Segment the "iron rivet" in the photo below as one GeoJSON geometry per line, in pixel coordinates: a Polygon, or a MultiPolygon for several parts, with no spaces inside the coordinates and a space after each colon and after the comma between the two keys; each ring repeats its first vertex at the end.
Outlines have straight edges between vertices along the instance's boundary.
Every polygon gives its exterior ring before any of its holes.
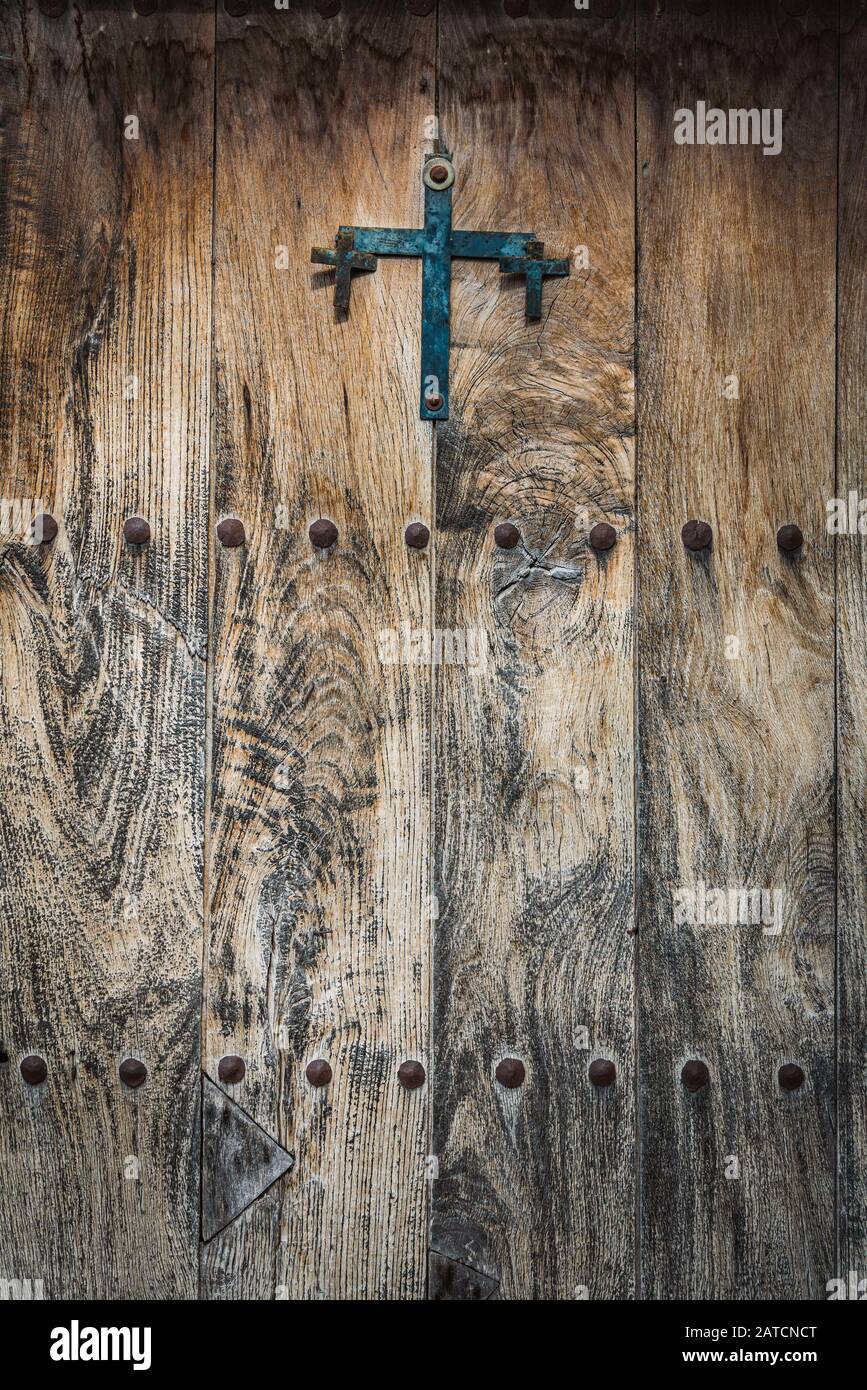
{"type": "Polygon", "coordinates": [[[593,526],[589,534],[590,545],[597,551],[605,551],[610,549],[615,545],[617,538],[617,533],[614,527],[604,521],[593,526]]]}
{"type": "Polygon", "coordinates": [[[224,0],[224,7],[227,13],[233,17],[241,17],[247,13],[249,9],[249,0],[224,0]]]}
{"type": "Polygon", "coordinates": [[[504,1058],[498,1064],[495,1072],[496,1080],[503,1086],[510,1089],[516,1088],[522,1085],[526,1076],[526,1072],[523,1062],[515,1058],[504,1058]]]}
{"type": "Polygon", "coordinates": [[[776,538],[779,548],[785,552],[790,553],[794,552],[802,547],[804,538],[801,529],[795,524],[787,524],[780,527],[777,532],[776,538]]]}
{"type": "Polygon", "coordinates": [[[127,543],[133,545],[142,545],[149,542],[151,535],[151,530],[148,522],[141,517],[135,516],[125,520],[123,527],[124,538],[127,543]]]}
{"type": "Polygon", "coordinates": [[[56,521],[50,514],[40,513],[35,518],[32,525],[32,534],[37,544],[49,544],[54,541],[58,533],[58,526],[56,521]]]}
{"type": "Polygon", "coordinates": [[[246,540],[244,524],[237,518],[228,516],[219,522],[216,529],[217,536],[222,545],[227,548],[236,548],[244,545],[246,540]]]}
{"type": "Polygon", "coordinates": [[[326,1059],[313,1059],[306,1067],[306,1076],[309,1083],[315,1087],[325,1087],[331,1083],[333,1076],[332,1068],[326,1059]]]}
{"type": "Polygon", "coordinates": [[[524,17],[528,14],[529,8],[528,0],[504,0],[504,9],[506,14],[510,17],[517,18],[524,17]]]}
{"type": "Polygon", "coordinates": [[[710,1075],[708,1067],[703,1061],[691,1060],[682,1067],[681,1078],[682,1083],[687,1090],[694,1093],[698,1091],[708,1083],[710,1075]]]}
{"type": "Polygon", "coordinates": [[[408,1090],[414,1090],[423,1085],[426,1079],[425,1069],[420,1062],[413,1060],[402,1062],[398,1070],[398,1078],[401,1085],[408,1090]]]}
{"type": "Polygon", "coordinates": [[[520,532],[516,526],[509,522],[497,524],[494,531],[494,539],[497,546],[504,549],[511,549],[517,546],[521,538],[520,532]]]}
{"type": "Polygon", "coordinates": [[[798,1064],[789,1063],[780,1067],[778,1073],[778,1081],[782,1090],[792,1091],[800,1088],[804,1081],[804,1072],[798,1064]]]}
{"type": "Polygon", "coordinates": [[[443,405],[443,397],[438,394],[432,394],[425,397],[425,404],[428,409],[432,411],[437,411],[441,409],[443,405]]]}
{"type": "Polygon", "coordinates": [[[246,1065],[242,1058],[236,1055],[227,1055],[220,1059],[218,1065],[218,1076],[220,1081],[229,1084],[236,1084],[242,1082],[246,1073],[246,1065]]]}
{"type": "Polygon", "coordinates": [[[609,1087],[616,1079],[616,1067],[612,1061],[605,1059],[597,1059],[592,1062],[588,1070],[588,1076],[593,1085],[599,1087],[609,1087]]]}
{"type": "Polygon", "coordinates": [[[322,18],[330,18],[336,16],[340,11],[341,7],[340,0],[317,0],[315,7],[322,18]]]}
{"type": "Polygon", "coordinates": [[[28,1085],[37,1086],[43,1083],[47,1076],[47,1065],[44,1059],[37,1055],[28,1055],[20,1062],[20,1071],[24,1080],[28,1085]]]}
{"type": "Polygon", "coordinates": [[[693,551],[699,551],[709,547],[712,540],[712,528],[707,522],[700,520],[689,520],[682,528],[681,537],[685,547],[693,551]]]}
{"type": "Polygon", "coordinates": [[[148,17],[154,14],[158,6],[158,0],[134,0],[133,8],[140,17],[148,17]]]}
{"type": "Polygon", "coordinates": [[[428,545],[430,538],[430,532],[428,527],[422,523],[415,522],[406,527],[405,534],[405,541],[408,546],[415,549],[423,549],[428,545]]]}
{"type": "Polygon", "coordinates": [[[433,11],[435,0],[407,0],[407,8],[410,13],[417,16],[426,16],[433,11]]]}
{"type": "Polygon", "coordinates": [[[322,518],[312,523],[309,529],[309,538],[314,547],[318,549],[326,549],[335,544],[338,538],[338,529],[332,520],[322,518]]]}
{"type": "Polygon", "coordinates": [[[447,167],[441,164],[434,164],[429,169],[429,176],[432,181],[439,184],[444,182],[448,179],[449,171],[447,167]]]}
{"type": "Polygon", "coordinates": [[[136,1089],[142,1086],[147,1078],[147,1069],[141,1061],[135,1058],[127,1058],[121,1062],[118,1071],[121,1080],[129,1089],[136,1089]]]}
{"type": "Polygon", "coordinates": [[[66,11],[67,5],[67,0],[39,0],[39,8],[42,14],[48,17],[60,17],[66,11]]]}

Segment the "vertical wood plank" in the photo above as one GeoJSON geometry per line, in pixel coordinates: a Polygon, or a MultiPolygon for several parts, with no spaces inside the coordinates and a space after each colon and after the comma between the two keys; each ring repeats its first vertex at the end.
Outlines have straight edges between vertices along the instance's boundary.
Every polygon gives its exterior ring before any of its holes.
{"type": "Polygon", "coordinates": [[[455,153],[455,227],[535,231],[550,255],[576,257],[570,278],[545,282],[541,323],[525,321],[523,280],[500,275],[496,263],[460,262],[453,266],[451,419],[438,429],[436,623],[445,654],[436,671],[436,885],[434,1150],[439,1172],[433,1185],[431,1298],[630,1297],[633,1285],[635,1147],[633,1016],[633,681],[632,677],[634,149],[631,6],[611,20],[579,13],[571,3],[537,3],[528,18],[511,18],[499,2],[440,4],[439,107],[442,142],[455,153]],[[590,548],[587,531],[600,520],[614,524],[618,542],[605,553],[590,548]],[[521,1061],[525,1084],[511,1089],[494,1079],[503,1058],[521,1061]],[[603,1058],[614,1062],[618,1078],[609,1088],[592,1085],[588,1066],[603,1058]],[[493,529],[506,521],[520,529],[520,543],[510,551],[494,545],[493,529]]]}
{"type": "Polygon", "coordinates": [[[0,222],[0,461],[3,499],[14,505],[38,498],[60,525],[52,544],[28,546],[14,524],[3,538],[0,565],[0,731],[4,789],[0,834],[0,1166],[3,1172],[0,1275],[42,1281],[45,1298],[190,1298],[197,1289],[199,1045],[203,804],[213,21],[205,4],[148,20],[83,2],[50,20],[29,0],[0,12],[2,132],[0,222]],[[152,525],[152,543],[139,549],[123,544],[123,519],[138,512],[152,525]],[[117,1065],[130,1055],[144,1062],[149,1075],[140,1090],[122,1086],[117,1065]],[[27,1086],[18,1067],[26,1054],[40,1054],[48,1068],[43,1085],[27,1086]]]}
{"type": "Polygon", "coordinates": [[[403,636],[430,630],[431,553],[407,548],[403,529],[431,517],[431,433],[418,419],[420,268],[417,262],[382,261],[374,274],[354,277],[349,318],[335,319],[332,272],[309,263],[312,245],[330,245],[339,225],[420,225],[425,119],[433,110],[435,23],[397,4],[349,0],[328,20],[307,3],[285,11],[256,5],[245,19],[218,15],[215,329],[216,375],[215,520],[231,512],[246,525],[247,545],[214,555],[213,646],[214,661],[207,1072],[216,1083],[222,1054],[242,1056],[247,1076],[226,1092],[296,1158],[292,1170],[204,1249],[204,1293],[211,1297],[419,1297],[424,1289],[428,1086],[409,1092],[398,1083],[398,1065],[410,1058],[428,1066],[430,671],[422,661],[405,661],[403,636]],[[329,551],[313,550],[307,528],[322,517],[335,522],[340,538],[329,551]],[[331,1064],[332,1083],[315,1089],[304,1076],[314,1058],[331,1064]]]}
{"type": "MultiPolygon", "coordinates": [[[[803,20],[768,2],[712,6],[700,17],[678,7],[639,6],[637,53],[639,201],[639,512],[640,952],[643,1294],[647,1298],[821,1298],[833,1268],[834,1062],[833,566],[823,509],[833,483],[835,270],[836,18],[834,7],[812,6],[803,20]],[[782,150],[768,155],[756,144],[676,144],[675,112],[706,107],[782,109],[782,150]],[[677,893],[703,887],[779,891],[781,926],[676,923],[677,893]],[[680,540],[681,525],[692,517],[711,523],[712,549],[689,553],[680,540]],[[777,548],[776,530],[789,522],[802,528],[805,545],[793,556],[777,548]],[[680,1080],[688,1060],[705,1063],[710,1080],[693,1093],[680,1080]],[[778,1084],[778,1068],[788,1063],[803,1068],[803,1086],[787,1092],[778,1084]]],[[[724,904],[725,922],[751,917],[751,905],[724,904]]]]}
{"type": "Polygon", "coordinates": [[[841,5],[840,94],[838,353],[838,464],[835,495],[841,505],[832,522],[837,533],[838,623],[838,1036],[840,1257],[838,1274],[847,1294],[867,1277],[867,1116],[864,1097],[867,1084],[867,956],[865,952],[867,833],[867,662],[867,569],[864,556],[867,522],[857,509],[867,496],[867,376],[864,347],[867,318],[864,271],[867,266],[867,156],[864,138],[867,104],[863,74],[867,63],[867,10],[861,0],[841,5]]]}

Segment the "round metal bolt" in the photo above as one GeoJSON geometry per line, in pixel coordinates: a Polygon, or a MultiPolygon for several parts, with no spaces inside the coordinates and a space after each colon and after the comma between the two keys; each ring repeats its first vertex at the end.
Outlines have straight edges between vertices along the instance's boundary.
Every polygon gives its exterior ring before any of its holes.
{"type": "Polygon", "coordinates": [[[148,522],[141,517],[135,516],[126,519],[123,526],[123,535],[126,542],[132,545],[142,545],[148,543],[151,537],[151,530],[148,522]]]}
{"type": "Polygon", "coordinates": [[[148,17],[154,14],[158,7],[158,0],[134,0],[133,8],[140,17],[148,17]]]}
{"type": "Polygon", "coordinates": [[[341,7],[340,0],[317,0],[315,7],[322,18],[328,18],[335,17],[340,11],[341,7]]]}
{"type": "Polygon", "coordinates": [[[434,8],[435,0],[407,0],[406,6],[408,11],[414,15],[419,16],[426,16],[432,12],[434,8]]]}
{"type": "Polygon", "coordinates": [[[528,0],[504,0],[504,9],[506,14],[511,17],[524,17],[528,14],[529,8],[528,0]]]}
{"type": "Polygon", "coordinates": [[[221,520],[217,525],[216,532],[218,539],[225,548],[236,548],[244,545],[246,540],[244,524],[236,517],[228,517],[221,520]]]}
{"type": "Polygon", "coordinates": [[[242,1082],[246,1073],[246,1065],[241,1057],[234,1055],[227,1055],[220,1059],[218,1065],[218,1077],[221,1082],[228,1084],[236,1084],[242,1082]]]}
{"type": "Polygon", "coordinates": [[[23,1079],[28,1085],[37,1086],[43,1083],[47,1077],[47,1065],[44,1059],[37,1055],[28,1055],[20,1062],[20,1071],[23,1079]]]}
{"type": "Polygon", "coordinates": [[[798,1064],[789,1063],[780,1067],[778,1073],[778,1082],[781,1089],[791,1091],[799,1089],[803,1084],[805,1077],[802,1069],[798,1064]]]}
{"type": "Polygon", "coordinates": [[[249,0],[224,0],[224,8],[229,15],[235,17],[240,17],[246,14],[249,9],[249,0]]]}
{"type": "Polygon", "coordinates": [[[440,394],[434,393],[425,397],[425,404],[428,409],[432,411],[437,411],[441,409],[444,403],[443,398],[440,394]]]}
{"type": "Polygon", "coordinates": [[[54,541],[58,533],[58,524],[51,514],[41,513],[35,517],[32,527],[32,533],[36,544],[48,544],[54,541]]]}
{"type": "Polygon", "coordinates": [[[497,524],[494,531],[494,539],[497,546],[504,549],[512,549],[517,546],[521,538],[520,532],[516,526],[509,522],[497,524]]]}
{"type": "Polygon", "coordinates": [[[430,532],[428,527],[422,523],[418,522],[413,522],[405,529],[405,543],[411,548],[422,550],[428,545],[430,538],[430,532]]]}
{"type": "Polygon", "coordinates": [[[137,1058],[127,1058],[121,1062],[118,1071],[119,1076],[124,1085],[131,1089],[136,1089],[142,1086],[147,1078],[147,1067],[137,1058]]]}
{"type": "Polygon", "coordinates": [[[616,1066],[612,1061],[605,1059],[597,1059],[592,1062],[588,1070],[588,1076],[593,1085],[599,1087],[607,1087],[614,1083],[616,1076],[616,1066]]]}
{"type": "Polygon", "coordinates": [[[614,527],[604,521],[593,526],[589,534],[590,545],[597,551],[607,551],[615,545],[617,538],[617,533],[614,527]]]}
{"type": "Polygon", "coordinates": [[[526,1076],[526,1072],[523,1062],[515,1058],[504,1058],[497,1065],[495,1075],[497,1081],[506,1088],[513,1089],[522,1085],[526,1076]]]}
{"type": "Polygon", "coordinates": [[[423,1085],[426,1079],[425,1069],[419,1061],[409,1060],[401,1064],[398,1070],[398,1078],[401,1085],[408,1090],[414,1090],[423,1085]]]}
{"type": "Polygon", "coordinates": [[[690,1060],[682,1067],[681,1078],[682,1083],[687,1090],[694,1093],[698,1091],[708,1083],[710,1076],[709,1069],[703,1061],[695,1060],[690,1060]]]}
{"type": "Polygon", "coordinates": [[[338,529],[332,520],[323,518],[312,523],[309,529],[309,538],[314,547],[318,549],[326,549],[335,544],[338,538],[338,529]]]}
{"type": "Polygon", "coordinates": [[[682,528],[681,535],[684,546],[692,551],[699,551],[709,547],[712,540],[712,529],[707,522],[700,520],[689,520],[682,528]]]}
{"type": "Polygon", "coordinates": [[[777,532],[776,539],[779,548],[787,553],[795,552],[802,547],[804,538],[801,529],[795,524],[787,524],[780,527],[777,532]]]}
{"type": "Polygon", "coordinates": [[[448,167],[442,164],[433,164],[429,170],[429,176],[432,182],[439,184],[445,183],[449,175],[448,167]]]}
{"type": "Polygon", "coordinates": [[[326,1059],[313,1059],[306,1067],[306,1078],[313,1087],[325,1087],[332,1081],[333,1073],[330,1065],[326,1059]]]}
{"type": "Polygon", "coordinates": [[[67,0],[39,0],[39,9],[44,16],[51,17],[59,17],[66,11],[67,5],[67,0]]]}

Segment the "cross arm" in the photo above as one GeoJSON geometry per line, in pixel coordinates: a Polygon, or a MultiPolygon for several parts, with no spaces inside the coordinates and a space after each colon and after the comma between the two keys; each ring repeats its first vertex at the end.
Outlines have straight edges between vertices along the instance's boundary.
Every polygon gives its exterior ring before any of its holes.
{"type": "Polygon", "coordinates": [[[526,254],[525,248],[535,240],[535,233],[453,231],[451,238],[451,253],[453,257],[473,259],[494,259],[499,260],[505,257],[519,257],[526,254]]]}
{"type": "Polygon", "coordinates": [[[354,244],[358,251],[384,256],[403,256],[418,257],[423,254],[425,247],[425,229],[341,227],[339,228],[339,234],[354,233],[354,244]]]}

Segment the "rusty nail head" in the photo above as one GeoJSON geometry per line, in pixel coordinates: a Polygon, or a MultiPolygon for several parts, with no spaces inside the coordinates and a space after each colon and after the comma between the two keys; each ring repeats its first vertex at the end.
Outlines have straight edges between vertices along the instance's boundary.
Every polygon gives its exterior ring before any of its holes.
{"type": "Polygon", "coordinates": [[[43,15],[50,17],[59,17],[64,13],[67,7],[67,0],[39,0],[39,8],[43,15]]]}
{"type": "Polygon", "coordinates": [[[220,1059],[218,1065],[218,1076],[220,1081],[229,1084],[236,1084],[242,1082],[246,1073],[246,1065],[242,1058],[236,1055],[227,1055],[220,1059]]]}
{"type": "Polygon", "coordinates": [[[523,1062],[515,1058],[504,1058],[498,1064],[495,1072],[496,1080],[503,1086],[510,1089],[516,1088],[522,1085],[526,1076],[526,1072],[523,1062]]]}
{"type": "Polygon", "coordinates": [[[528,13],[529,7],[528,0],[504,0],[504,9],[506,14],[510,17],[525,17],[528,13]]]}
{"type": "Polygon", "coordinates": [[[430,532],[428,527],[422,523],[415,522],[406,527],[405,534],[405,542],[410,548],[419,549],[423,549],[428,545],[430,538],[430,532]]]}
{"type": "Polygon", "coordinates": [[[222,545],[227,548],[236,548],[244,545],[246,538],[244,525],[237,517],[226,517],[219,522],[216,529],[217,536],[222,545]]]}
{"type": "Polygon", "coordinates": [[[28,1055],[21,1060],[20,1071],[24,1080],[28,1085],[35,1086],[42,1084],[47,1078],[47,1065],[44,1059],[37,1055],[28,1055]]]}
{"type": "Polygon", "coordinates": [[[133,516],[125,520],[123,527],[124,538],[129,545],[142,545],[149,542],[151,534],[149,523],[141,517],[133,516]]]}
{"type": "Polygon", "coordinates": [[[804,1073],[801,1067],[796,1064],[789,1063],[780,1067],[778,1073],[778,1081],[781,1089],[788,1091],[799,1089],[804,1081],[804,1073]]]}
{"type": "Polygon", "coordinates": [[[333,521],[325,518],[321,518],[310,525],[309,532],[309,538],[314,547],[318,549],[326,549],[335,544],[338,538],[338,529],[333,521]]]}
{"type": "Polygon", "coordinates": [[[33,536],[37,544],[48,544],[54,541],[58,533],[58,526],[56,521],[49,513],[39,513],[34,520],[32,530],[33,536]]]}
{"type": "Polygon", "coordinates": [[[224,8],[229,15],[235,17],[240,17],[246,14],[249,9],[249,0],[224,0],[224,8]]]}
{"type": "Polygon", "coordinates": [[[332,1081],[333,1073],[330,1065],[326,1059],[314,1059],[307,1064],[306,1071],[306,1076],[309,1083],[315,1087],[325,1087],[332,1081]]]}
{"type": "Polygon", "coordinates": [[[134,9],[137,14],[142,17],[147,17],[153,14],[157,10],[158,4],[158,0],[134,0],[134,9]]]}
{"type": "Polygon", "coordinates": [[[605,551],[610,549],[615,545],[617,538],[617,533],[614,527],[604,521],[594,525],[589,534],[590,545],[597,551],[605,551]]]}
{"type": "Polygon", "coordinates": [[[425,397],[425,403],[428,409],[433,411],[437,411],[441,409],[443,405],[443,397],[439,394],[433,393],[425,397]]]}
{"type": "Polygon", "coordinates": [[[402,1086],[408,1090],[414,1090],[420,1087],[426,1080],[426,1074],[425,1069],[419,1061],[409,1060],[402,1063],[398,1070],[398,1078],[402,1086]]]}
{"type": "Polygon", "coordinates": [[[593,1085],[599,1087],[609,1087],[616,1079],[616,1067],[612,1061],[605,1059],[597,1059],[591,1063],[588,1072],[589,1078],[593,1085]]]}
{"type": "Polygon", "coordinates": [[[433,164],[429,170],[429,178],[435,183],[443,183],[449,178],[449,170],[444,164],[433,164]]]}
{"type": "Polygon", "coordinates": [[[509,522],[497,524],[494,531],[494,539],[497,546],[504,549],[511,549],[517,546],[521,538],[520,532],[516,526],[509,522]]]}
{"type": "Polygon", "coordinates": [[[800,528],[795,524],[786,524],[778,529],[776,537],[777,543],[780,549],[788,553],[795,552],[803,546],[803,534],[800,528]]]}
{"type": "Polygon", "coordinates": [[[681,535],[684,546],[693,551],[699,551],[709,547],[712,540],[712,529],[707,522],[700,520],[689,520],[682,528],[681,535]]]}
{"type": "Polygon", "coordinates": [[[336,16],[340,11],[341,7],[340,0],[317,0],[316,8],[321,17],[326,18],[330,18],[336,16]]]}
{"type": "Polygon", "coordinates": [[[682,1067],[681,1080],[685,1088],[692,1093],[696,1092],[707,1084],[710,1075],[708,1067],[702,1060],[690,1060],[682,1067]]]}
{"type": "Polygon", "coordinates": [[[425,16],[431,13],[434,8],[435,0],[407,0],[407,8],[409,12],[417,16],[425,16]]]}
{"type": "Polygon", "coordinates": [[[118,1070],[121,1081],[130,1089],[136,1089],[143,1085],[147,1077],[147,1070],[145,1066],[138,1058],[127,1058],[121,1062],[118,1070]]]}

